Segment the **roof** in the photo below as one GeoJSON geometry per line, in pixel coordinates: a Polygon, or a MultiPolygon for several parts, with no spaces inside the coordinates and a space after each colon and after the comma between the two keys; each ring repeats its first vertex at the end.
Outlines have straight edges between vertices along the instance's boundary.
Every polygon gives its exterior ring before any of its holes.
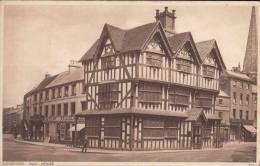
{"type": "Polygon", "coordinates": [[[188,116],[188,118],[184,121],[197,121],[201,115],[205,117],[204,113],[203,112],[202,108],[194,108],[190,109],[188,112],[187,110],[188,116]]]}
{"type": "Polygon", "coordinates": [[[222,90],[221,89],[218,95],[218,96],[225,97],[230,97],[227,93],[222,90]]]}
{"type": "Polygon", "coordinates": [[[235,78],[242,79],[250,81],[251,80],[250,77],[243,73],[235,72],[230,70],[226,70],[226,73],[230,76],[235,78]]]}
{"type": "Polygon", "coordinates": [[[203,61],[210,53],[212,49],[215,42],[215,40],[213,39],[211,40],[204,41],[198,42],[197,41],[196,46],[202,60],[203,61]]]}
{"type": "Polygon", "coordinates": [[[38,85],[39,86],[37,86],[31,90],[27,93],[25,94],[28,95],[37,91],[39,91],[43,89],[52,81],[58,76],[56,75],[52,76],[49,76],[44,78],[38,85]]]}
{"type": "Polygon", "coordinates": [[[173,52],[176,52],[187,40],[189,38],[190,32],[184,32],[182,33],[178,33],[172,36],[168,37],[168,40],[170,45],[173,52]]]}
{"type": "Polygon", "coordinates": [[[31,90],[27,93],[24,95],[26,96],[38,91],[45,89],[43,88],[48,88],[72,82],[79,81],[84,79],[84,75],[83,72],[84,72],[82,67],[78,68],[74,69],[76,70],[66,71],[56,75],[47,77],[42,80],[38,86],[31,90]]]}
{"type": "Polygon", "coordinates": [[[79,68],[74,69],[76,70],[66,71],[61,73],[57,75],[55,79],[46,86],[46,88],[48,88],[64,84],[77,81],[83,80],[84,78],[83,68],[81,67],[79,68]]]}
{"type": "Polygon", "coordinates": [[[112,41],[114,45],[116,50],[121,50],[123,42],[124,37],[126,32],[125,31],[125,30],[119,28],[108,24],[106,24],[108,31],[110,35],[112,41]]]}
{"type": "Polygon", "coordinates": [[[195,44],[191,34],[190,32],[182,32],[184,33],[175,34],[172,36],[168,37],[169,44],[171,48],[171,49],[174,54],[178,52],[178,50],[182,48],[184,45],[185,44],[189,41],[190,43],[190,45],[194,52],[195,56],[196,57],[194,57],[198,64],[200,64],[202,61],[198,52],[195,44]]]}
{"type": "MultiPolygon", "coordinates": [[[[105,24],[103,30],[107,31],[108,34],[111,39],[116,51],[123,52],[131,51],[136,50],[140,50],[147,39],[151,34],[158,23],[156,22],[152,22],[154,23],[149,23],[144,25],[133,28],[134,29],[124,30],[119,28],[108,24],[105,24]]],[[[89,49],[82,57],[80,60],[81,62],[87,60],[92,59],[94,55],[96,50],[100,44],[101,40],[101,36],[100,38],[95,41],[95,42],[89,49]]]]}
{"type": "Polygon", "coordinates": [[[123,52],[135,50],[140,50],[147,39],[151,34],[157,24],[156,22],[152,22],[154,23],[149,23],[129,30],[127,31],[124,37],[122,50],[121,51],[123,52]]]}

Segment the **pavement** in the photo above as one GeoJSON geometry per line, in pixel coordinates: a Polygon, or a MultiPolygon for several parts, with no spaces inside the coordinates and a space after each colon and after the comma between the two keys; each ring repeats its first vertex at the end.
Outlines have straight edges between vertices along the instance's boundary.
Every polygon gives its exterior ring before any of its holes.
{"type": "MultiPolygon", "coordinates": [[[[43,146],[52,147],[61,148],[68,151],[81,152],[81,148],[78,148],[69,146],[62,144],[47,143],[43,142],[38,142],[28,141],[20,139],[15,139],[13,138],[14,141],[17,142],[29,144],[43,146]]],[[[158,153],[158,151],[157,150],[141,151],[143,150],[133,151],[127,151],[117,150],[101,149],[89,148],[88,147],[87,152],[92,153],[158,153]]],[[[220,150],[220,148],[205,148],[203,149],[199,149],[175,150],[160,150],[160,153],[171,153],[186,152],[190,152],[190,151],[194,152],[209,151],[220,150]]]]}
{"type": "Polygon", "coordinates": [[[189,150],[182,150],[148,151],[121,151],[93,149],[88,149],[87,153],[82,153],[79,148],[72,148],[65,145],[55,144],[46,144],[38,142],[24,142],[20,140],[15,140],[11,137],[4,136],[3,143],[3,161],[39,161],[64,162],[68,161],[93,162],[256,162],[256,143],[234,143],[226,144],[223,148],[217,149],[189,150]]]}

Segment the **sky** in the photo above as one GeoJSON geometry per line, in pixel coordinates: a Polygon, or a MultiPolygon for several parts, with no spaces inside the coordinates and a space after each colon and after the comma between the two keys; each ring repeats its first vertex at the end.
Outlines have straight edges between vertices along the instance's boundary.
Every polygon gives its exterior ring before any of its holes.
{"type": "MultiPolygon", "coordinates": [[[[44,77],[46,73],[53,75],[64,71],[68,69],[69,60],[79,60],[88,49],[99,36],[104,25],[106,23],[125,29],[129,29],[146,23],[155,22],[155,9],[164,10],[164,5],[136,5],[113,5],[22,5],[6,5],[4,8],[3,55],[3,107],[15,106],[22,103],[24,94],[36,86],[44,77]]],[[[191,6],[167,5],[169,10],[175,9],[177,18],[176,21],[176,32],[179,33],[189,31],[192,33],[195,42],[212,39],[216,39],[218,45],[224,61],[228,69],[235,65],[236,67],[240,61],[242,67],[245,51],[251,12],[251,6],[197,6],[191,6]]]]}

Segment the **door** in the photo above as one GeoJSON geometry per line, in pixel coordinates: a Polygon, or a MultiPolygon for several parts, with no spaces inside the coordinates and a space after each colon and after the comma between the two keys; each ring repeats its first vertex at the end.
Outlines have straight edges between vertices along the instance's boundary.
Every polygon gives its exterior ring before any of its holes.
{"type": "Polygon", "coordinates": [[[193,137],[192,139],[193,143],[192,141],[193,145],[193,149],[201,149],[202,147],[202,126],[200,125],[194,125],[193,128],[193,137]]]}

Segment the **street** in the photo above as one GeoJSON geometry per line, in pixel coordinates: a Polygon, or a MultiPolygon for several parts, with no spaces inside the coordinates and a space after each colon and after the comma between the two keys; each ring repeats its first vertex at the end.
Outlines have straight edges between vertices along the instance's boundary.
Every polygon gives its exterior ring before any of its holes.
{"type": "Polygon", "coordinates": [[[194,151],[189,151],[157,152],[133,152],[111,153],[102,153],[102,149],[100,152],[91,152],[83,153],[75,151],[69,151],[63,148],[55,147],[49,147],[45,146],[33,145],[25,143],[16,142],[10,137],[3,137],[3,161],[42,161],[63,162],[70,161],[93,162],[255,162],[256,158],[256,143],[243,143],[239,144],[237,143],[225,145],[225,147],[221,149],[208,150],[194,151]]]}

